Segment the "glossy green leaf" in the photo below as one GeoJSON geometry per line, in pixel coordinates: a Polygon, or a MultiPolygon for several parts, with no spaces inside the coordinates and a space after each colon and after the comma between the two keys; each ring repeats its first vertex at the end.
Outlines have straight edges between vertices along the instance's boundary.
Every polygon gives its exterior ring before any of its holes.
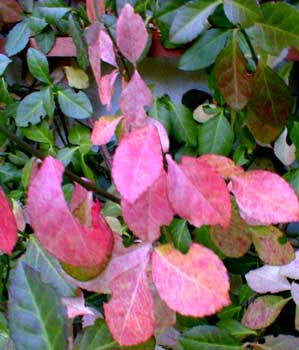
{"type": "Polygon", "coordinates": [[[266,144],[272,142],[279,136],[289,117],[293,103],[291,94],[287,86],[277,73],[269,67],[260,63],[255,74],[254,79],[253,95],[249,103],[245,121],[250,130],[256,139],[266,144]]]}
{"type": "Polygon", "coordinates": [[[214,117],[202,125],[200,126],[199,133],[198,146],[199,154],[206,154],[211,153],[223,155],[228,155],[232,148],[234,138],[234,134],[228,121],[223,115],[219,115],[214,117]]]}
{"type": "Polygon", "coordinates": [[[199,243],[205,246],[215,252],[219,257],[222,260],[226,257],[220,249],[216,246],[211,237],[211,228],[208,226],[203,226],[199,228],[197,228],[193,231],[193,235],[195,240],[195,242],[199,243]]]}
{"type": "Polygon", "coordinates": [[[299,49],[299,13],[296,8],[284,2],[270,2],[262,5],[263,16],[258,19],[253,27],[249,29],[249,33],[261,48],[273,55],[278,55],[283,48],[293,46],[299,49]]]}
{"type": "Polygon", "coordinates": [[[30,48],[27,53],[27,61],[29,70],[34,77],[43,82],[49,84],[51,84],[51,80],[49,71],[49,67],[47,59],[45,55],[39,51],[33,48],[30,48]]]}
{"type": "Polygon", "coordinates": [[[261,11],[259,6],[255,0],[224,0],[224,10],[225,14],[230,21],[235,24],[241,24],[244,28],[252,25],[257,21],[261,14],[261,11]]]}
{"type": "Polygon", "coordinates": [[[41,52],[47,53],[51,50],[54,45],[56,37],[55,32],[51,30],[49,31],[43,32],[36,35],[35,37],[38,47],[43,51],[41,52]]]}
{"type": "Polygon", "coordinates": [[[69,15],[69,30],[73,40],[76,47],[76,57],[79,64],[81,68],[85,70],[89,65],[88,51],[88,47],[84,34],[83,29],[80,24],[78,20],[72,15],[69,15]]]}
{"type": "Polygon", "coordinates": [[[29,26],[32,31],[36,34],[39,33],[48,25],[44,18],[41,18],[35,11],[29,18],[29,26]]]}
{"type": "Polygon", "coordinates": [[[12,62],[8,57],[2,54],[0,54],[0,76],[2,75],[10,62],[12,62]]]}
{"type": "Polygon", "coordinates": [[[198,70],[206,68],[215,62],[216,58],[225,45],[228,39],[231,34],[231,30],[225,30],[214,28],[209,30],[202,34],[196,42],[184,53],[179,62],[179,68],[183,70],[189,71],[198,70]]]}
{"type": "Polygon", "coordinates": [[[9,315],[11,336],[16,345],[17,350],[29,349],[34,350],[63,350],[67,349],[67,337],[68,322],[65,308],[55,290],[49,285],[42,282],[40,274],[30,267],[23,261],[19,261],[18,265],[13,275],[9,290],[9,315]]]}
{"type": "Polygon", "coordinates": [[[36,9],[37,13],[43,18],[45,18],[48,23],[54,25],[56,24],[56,22],[66,15],[71,9],[68,6],[67,8],[65,2],[61,0],[39,0],[37,4],[36,9]]]}
{"type": "Polygon", "coordinates": [[[8,86],[5,78],[3,77],[1,78],[0,79],[0,102],[2,102],[6,104],[7,105],[11,104],[15,101],[14,100],[10,94],[8,90],[8,86]]]}
{"type": "Polygon", "coordinates": [[[153,104],[151,109],[149,111],[149,115],[161,122],[169,134],[170,134],[171,130],[171,122],[170,109],[168,103],[170,101],[169,97],[165,95],[166,96],[158,97],[154,98],[153,104]]]}
{"type": "Polygon", "coordinates": [[[58,91],[58,99],[59,105],[63,113],[70,118],[79,119],[85,119],[91,116],[93,111],[92,106],[87,96],[84,92],[80,91],[81,92],[76,93],[71,89],[64,89],[58,91]]]}
{"type": "Polygon", "coordinates": [[[80,147],[66,147],[60,150],[59,151],[57,155],[57,159],[61,161],[64,165],[66,167],[72,160],[74,154],[78,149],[80,147]]]}
{"type": "Polygon", "coordinates": [[[83,147],[90,149],[91,143],[90,134],[90,130],[86,127],[82,125],[75,125],[70,131],[68,137],[69,142],[74,145],[78,145],[82,148],[83,147]]]}
{"type": "Polygon", "coordinates": [[[215,63],[214,71],[215,81],[218,88],[226,103],[234,110],[239,111],[245,107],[249,100],[252,94],[253,82],[252,75],[247,72],[247,61],[243,55],[238,45],[237,38],[237,33],[235,30],[231,43],[222,50],[215,63]]]}
{"type": "Polygon", "coordinates": [[[212,350],[242,350],[243,348],[239,344],[226,330],[213,326],[197,326],[182,334],[178,339],[179,349],[188,350],[212,350]]]}
{"type": "Polygon", "coordinates": [[[27,189],[29,182],[31,174],[32,169],[34,164],[35,158],[32,157],[25,165],[22,171],[21,180],[21,182],[25,190],[27,190],[27,189]]]}
{"type": "Polygon", "coordinates": [[[44,94],[43,102],[44,108],[46,112],[49,117],[53,117],[55,108],[54,96],[53,91],[51,85],[43,90],[44,94]]]}
{"type": "Polygon", "coordinates": [[[42,91],[34,92],[26,96],[20,103],[17,109],[16,124],[19,126],[26,127],[30,124],[34,125],[39,123],[41,118],[45,117],[46,113],[43,102],[44,94],[43,90],[42,91]]]}
{"type": "Polygon", "coordinates": [[[11,31],[9,32],[5,46],[5,50],[8,56],[12,56],[18,53],[23,50],[26,46],[29,40],[31,33],[31,31],[29,25],[29,21],[25,20],[23,20],[23,21],[15,25],[11,31]]]}
{"type": "Polygon", "coordinates": [[[190,245],[192,242],[191,236],[188,227],[187,221],[182,219],[175,218],[171,223],[169,228],[170,230],[171,235],[175,248],[179,250],[184,254],[188,252],[190,245]]]}
{"type": "Polygon", "coordinates": [[[206,28],[208,16],[212,14],[217,6],[222,1],[218,0],[194,0],[188,2],[183,6],[178,9],[175,16],[170,29],[170,38],[171,42],[178,44],[186,43],[191,41],[195,38],[206,28]]]}
{"type": "Polygon", "coordinates": [[[33,125],[27,128],[24,128],[23,131],[24,136],[33,141],[42,143],[51,144],[53,143],[53,134],[51,130],[50,131],[49,126],[47,122],[43,122],[39,125],[33,125]]]}
{"type": "Polygon", "coordinates": [[[243,325],[239,321],[232,319],[223,319],[217,323],[217,326],[226,330],[231,335],[235,338],[239,340],[241,340],[251,335],[257,335],[256,331],[253,330],[243,325]]]}
{"type": "Polygon", "coordinates": [[[192,112],[188,108],[181,104],[177,105],[173,104],[169,99],[170,114],[172,129],[171,127],[173,137],[179,142],[183,142],[190,146],[196,146],[197,144],[198,127],[196,123],[193,118],[192,112]]]}

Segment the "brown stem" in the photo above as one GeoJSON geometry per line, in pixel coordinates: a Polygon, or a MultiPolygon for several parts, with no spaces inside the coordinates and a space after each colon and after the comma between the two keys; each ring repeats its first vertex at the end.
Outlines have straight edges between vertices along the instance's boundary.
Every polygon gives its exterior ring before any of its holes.
{"type": "MultiPolygon", "coordinates": [[[[84,180],[79,176],[67,169],[65,169],[64,174],[71,180],[78,183],[86,189],[98,194],[103,197],[116,203],[120,203],[120,199],[117,197],[107,192],[94,184],[84,180]]],[[[7,129],[7,128],[0,124],[0,132],[4,133],[9,139],[19,145],[24,150],[30,154],[42,160],[45,159],[46,156],[39,151],[34,148],[24,141],[20,139],[13,133],[7,129]]]]}

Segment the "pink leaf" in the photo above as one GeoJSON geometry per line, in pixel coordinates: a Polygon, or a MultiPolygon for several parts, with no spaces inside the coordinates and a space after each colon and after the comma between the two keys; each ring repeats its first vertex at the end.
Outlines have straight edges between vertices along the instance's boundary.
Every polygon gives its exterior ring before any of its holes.
{"type": "Polygon", "coordinates": [[[155,249],[152,258],[152,270],[153,280],[160,296],[170,308],[184,315],[198,317],[202,317],[214,314],[217,311],[230,304],[229,293],[229,281],[226,269],[222,262],[217,255],[207,248],[198,244],[192,244],[188,253],[184,255],[169,244],[165,244],[155,249]]]}
{"type": "Polygon", "coordinates": [[[151,117],[147,118],[146,117],[145,121],[147,125],[153,125],[156,127],[160,137],[160,140],[163,152],[166,153],[169,151],[169,140],[167,132],[162,123],[155,119],[151,117]]]}
{"type": "Polygon", "coordinates": [[[233,176],[231,182],[231,189],[235,197],[242,217],[248,224],[259,225],[266,225],[280,223],[285,223],[299,220],[299,205],[296,193],[286,181],[277,174],[262,170],[255,170],[253,171],[249,171],[243,174],[233,176]]]}
{"type": "Polygon", "coordinates": [[[173,209],[171,208],[168,197],[167,188],[167,179],[165,171],[163,169],[159,177],[151,187],[145,192],[132,204],[123,199],[121,202],[122,212],[124,219],[135,235],[144,241],[148,242],[152,242],[160,238],[160,227],[163,225],[169,225],[174,215],[173,209]]]}
{"type": "Polygon", "coordinates": [[[103,105],[107,105],[108,112],[111,108],[111,102],[114,92],[114,85],[119,72],[117,69],[106,75],[102,77],[101,76],[101,80],[99,88],[99,93],[101,102],[103,105]]]}
{"type": "Polygon", "coordinates": [[[290,288],[290,284],[285,276],[281,275],[279,266],[264,265],[260,268],[255,269],[248,272],[245,276],[247,282],[250,288],[255,291],[262,294],[269,292],[271,293],[275,293],[291,289],[290,288]]]}
{"type": "Polygon", "coordinates": [[[149,286],[146,272],[149,256],[145,260],[135,267],[124,272],[118,276],[111,282],[110,287],[112,291],[112,297],[108,304],[104,304],[104,309],[107,323],[114,339],[122,346],[129,346],[138,344],[147,341],[154,333],[155,322],[154,315],[154,304],[152,295],[149,286]]]}
{"type": "Polygon", "coordinates": [[[168,169],[168,190],[170,202],[176,213],[181,217],[187,220],[193,225],[198,227],[204,225],[214,225],[219,224],[224,227],[228,227],[231,219],[231,205],[230,196],[224,180],[218,175],[208,163],[198,158],[183,156],[180,165],[176,164],[169,155],[167,155],[168,169]]]}
{"type": "Polygon", "coordinates": [[[95,316],[94,311],[90,308],[85,306],[83,293],[81,291],[80,296],[76,297],[64,297],[62,298],[62,302],[67,308],[67,314],[69,319],[72,319],[78,316],[85,315],[90,315],[95,316]]]}
{"type": "Polygon", "coordinates": [[[137,120],[143,119],[147,117],[146,113],[144,109],[145,106],[151,106],[152,102],[152,94],[150,90],[146,84],[140,76],[137,70],[135,70],[134,74],[129,83],[126,85],[121,94],[120,101],[120,106],[124,116],[130,121],[134,122],[137,120]]]}
{"type": "Polygon", "coordinates": [[[69,264],[73,266],[90,267],[103,266],[107,261],[112,249],[113,241],[113,236],[111,231],[99,211],[99,204],[95,203],[92,208],[92,227],[88,228],[80,223],[72,214],[67,206],[61,186],[62,176],[64,168],[62,163],[49,156],[44,160],[42,165],[30,182],[27,203],[27,207],[30,223],[42,245],[52,254],[65,264],[69,264]]]}
{"type": "Polygon", "coordinates": [[[142,19],[140,15],[134,13],[134,8],[130,4],[126,4],[123,8],[118,19],[116,27],[116,34],[117,44],[120,50],[126,58],[134,64],[135,64],[142,54],[147,43],[148,35],[146,28],[142,19]]]}
{"type": "Polygon", "coordinates": [[[199,159],[203,160],[210,164],[214,169],[216,171],[225,179],[227,179],[234,175],[242,174],[244,171],[241,167],[236,165],[232,160],[224,156],[213,154],[204,154],[206,155],[202,155],[199,159]]]}
{"type": "Polygon", "coordinates": [[[112,256],[107,266],[103,272],[99,276],[92,280],[85,282],[78,281],[69,277],[69,280],[80,288],[99,293],[109,294],[111,291],[109,286],[112,281],[118,276],[126,271],[134,268],[142,263],[148,256],[151,249],[151,244],[143,244],[133,245],[127,249],[123,246],[121,237],[119,235],[115,235],[115,242],[112,256]]]}
{"type": "Polygon", "coordinates": [[[158,132],[154,126],[148,126],[132,131],[129,135],[122,139],[116,151],[114,156],[112,172],[114,181],[117,188],[121,194],[128,202],[132,203],[156,181],[160,174],[163,164],[161,147],[158,132]]]}
{"type": "MultiPolygon", "coordinates": [[[[98,87],[100,86],[101,80],[101,68],[99,52],[100,46],[99,40],[100,36],[98,35],[96,40],[90,45],[89,45],[88,49],[89,59],[93,74],[96,81],[98,87]]],[[[97,33],[98,29],[95,25],[95,33],[96,31],[97,33]]]]}
{"type": "Polygon", "coordinates": [[[299,284],[294,282],[292,282],[291,287],[291,294],[295,303],[297,304],[295,305],[299,305],[299,284]]]}
{"type": "Polygon", "coordinates": [[[124,117],[113,117],[101,116],[99,120],[95,122],[92,132],[91,136],[91,140],[94,145],[103,145],[108,143],[112,138],[119,123],[122,119],[124,117]]]}
{"type": "Polygon", "coordinates": [[[299,249],[295,254],[295,256],[296,256],[294,260],[288,264],[280,267],[280,272],[282,275],[292,279],[299,279],[299,249]]]}
{"type": "Polygon", "coordinates": [[[98,51],[99,58],[105,62],[117,67],[113,43],[110,37],[105,30],[101,30],[99,34],[99,53],[98,51]]]}
{"type": "Polygon", "coordinates": [[[15,218],[13,213],[3,191],[0,186],[0,249],[7,254],[11,254],[14,247],[17,241],[17,226],[15,218]]]}

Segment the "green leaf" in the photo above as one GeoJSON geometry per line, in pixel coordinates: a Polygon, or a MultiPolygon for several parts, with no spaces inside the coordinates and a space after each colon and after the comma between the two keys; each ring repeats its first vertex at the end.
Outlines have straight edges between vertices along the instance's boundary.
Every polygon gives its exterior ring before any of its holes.
{"type": "Polygon", "coordinates": [[[41,272],[41,276],[40,277],[43,283],[47,283],[54,287],[59,296],[66,297],[76,296],[76,292],[77,288],[70,283],[63,277],[62,273],[62,269],[58,261],[53,257],[48,254],[35,237],[31,235],[27,247],[25,256],[24,261],[34,269],[41,272]]]}
{"type": "Polygon", "coordinates": [[[66,7],[64,2],[60,0],[39,0],[37,4],[36,9],[37,13],[43,18],[50,24],[54,25],[71,10],[69,7],[66,7]]]}
{"type": "Polygon", "coordinates": [[[216,28],[213,28],[202,34],[193,45],[184,53],[179,62],[179,68],[188,71],[199,70],[207,67],[214,63],[216,58],[225,45],[228,39],[231,34],[231,30],[224,30],[216,28]]]}
{"type": "Polygon", "coordinates": [[[53,91],[51,87],[48,87],[43,90],[44,94],[43,104],[46,112],[49,117],[53,117],[55,108],[54,96],[53,91]]]}
{"type": "Polygon", "coordinates": [[[169,107],[168,102],[170,101],[169,97],[165,95],[166,96],[159,97],[155,97],[153,103],[152,107],[149,111],[149,115],[161,122],[167,131],[169,135],[171,131],[171,119],[169,107]]]}
{"type": "Polygon", "coordinates": [[[9,153],[9,158],[10,162],[16,165],[23,166],[25,165],[28,160],[29,160],[27,155],[24,152],[17,150],[16,149],[15,153],[9,153]]]}
{"type": "Polygon", "coordinates": [[[49,84],[51,84],[51,80],[49,71],[49,67],[47,59],[45,55],[39,51],[33,48],[30,48],[27,53],[27,58],[28,66],[29,70],[33,76],[42,82],[49,84]]]}
{"type": "Polygon", "coordinates": [[[73,40],[76,47],[76,54],[77,60],[81,68],[85,70],[89,66],[88,47],[84,34],[83,29],[77,19],[71,14],[70,14],[68,20],[69,18],[69,30],[73,40]]]}
{"type": "Polygon", "coordinates": [[[259,63],[254,79],[253,95],[249,103],[245,121],[248,127],[256,139],[264,143],[270,143],[276,139],[280,134],[287,121],[291,111],[293,100],[289,90],[285,83],[276,72],[269,67],[259,63]]]}
{"type": "Polygon", "coordinates": [[[67,349],[67,338],[68,322],[66,312],[66,308],[63,306],[59,296],[51,286],[43,283],[39,273],[35,271],[23,261],[19,261],[12,278],[9,290],[9,300],[10,300],[8,313],[9,315],[11,336],[16,345],[17,349],[46,350],[63,350],[67,349]]]}
{"type": "Polygon", "coordinates": [[[31,11],[32,13],[33,7],[33,0],[18,0],[18,1],[22,7],[25,11],[30,13],[31,11]]]}
{"type": "Polygon", "coordinates": [[[29,17],[29,25],[31,30],[36,34],[40,33],[48,24],[47,23],[45,20],[46,19],[41,18],[36,11],[29,17]]]}
{"type": "Polygon", "coordinates": [[[71,118],[78,119],[85,119],[91,116],[93,111],[92,106],[86,94],[81,91],[77,93],[70,89],[64,89],[58,91],[58,101],[61,109],[65,115],[71,118]]]}
{"type": "Polygon", "coordinates": [[[18,126],[27,127],[30,122],[33,125],[38,124],[41,118],[46,116],[46,113],[43,102],[44,96],[44,91],[38,91],[26,96],[20,103],[17,109],[16,123],[18,126]]]}
{"type": "Polygon", "coordinates": [[[215,63],[214,71],[215,81],[217,87],[228,105],[234,110],[239,111],[245,107],[249,100],[252,94],[253,82],[253,76],[247,72],[247,61],[243,55],[238,45],[237,38],[237,31],[234,31],[234,35],[230,44],[222,50],[215,63]]]}
{"type": "Polygon", "coordinates": [[[14,102],[14,100],[11,96],[8,90],[8,86],[5,78],[3,77],[1,78],[0,79],[0,102],[2,102],[8,105],[14,102]]]}
{"type": "Polygon", "coordinates": [[[225,156],[229,154],[233,146],[234,134],[228,121],[221,113],[220,115],[214,117],[202,125],[200,126],[199,133],[198,149],[200,155],[210,153],[225,155],[225,156]]]}
{"type": "Polygon", "coordinates": [[[46,54],[51,50],[54,45],[56,37],[56,35],[54,31],[50,30],[50,31],[43,32],[36,35],[35,38],[36,41],[39,48],[46,54]]]}
{"type": "Polygon", "coordinates": [[[190,146],[196,146],[197,144],[198,127],[196,122],[194,121],[192,113],[188,108],[181,104],[175,106],[169,99],[168,103],[171,112],[170,115],[172,125],[171,130],[173,137],[179,142],[185,143],[190,146]]]}
{"type": "Polygon", "coordinates": [[[8,57],[2,54],[0,54],[0,76],[2,75],[10,62],[12,62],[8,57]]]}
{"type": "Polygon", "coordinates": [[[86,127],[82,125],[75,125],[70,131],[68,137],[69,142],[74,145],[85,146],[89,149],[91,145],[90,130],[86,127]]]}
{"type": "Polygon", "coordinates": [[[283,176],[286,181],[292,186],[295,191],[298,197],[299,195],[299,169],[294,170],[290,171],[283,176]]]}
{"type": "Polygon", "coordinates": [[[18,183],[20,179],[20,171],[12,164],[7,162],[7,163],[4,164],[0,166],[0,183],[3,184],[3,183],[16,182],[18,183]]]}
{"type": "Polygon", "coordinates": [[[179,250],[183,253],[185,254],[188,252],[190,245],[192,242],[191,236],[188,227],[187,221],[182,219],[175,218],[171,223],[169,227],[171,235],[175,248],[179,250]]]}
{"type": "Polygon", "coordinates": [[[197,326],[182,334],[178,339],[178,343],[181,347],[181,349],[188,350],[212,350],[242,350],[243,348],[226,330],[212,326],[197,326]]]}
{"type": "Polygon", "coordinates": [[[258,19],[253,27],[249,29],[248,33],[259,46],[264,50],[273,55],[278,55],[283,48],[293,46],[299,49],[299,13],[296,8],[284,2],[279,2],[277,3],[271,2],[262,5],[263,16],[258,19]]]}
{"type": "Polygon", "coordinates": [[[83,332],[80,336],[76,338],[74,345],[74,350],[113,350],[119,348],[118,343],[113,339],[107,326],[104,320],[100,319],[97,319],[94,325],[85,328],[83,332]]]}
{"type": "Polygon", "coordinates": [[[5,46],[5,50],[8,56],[12,56],[18,53],[23,50],[26,46],[29,40],[31,33],[31,31],[29,25],[29,21],[25,19],[21,22],[15,25],[11,31],[9,32],[5,46]]]}
{"type": "Polygon", "coordinates": [[[81,166],[83,173],[86,178],[90,180],[94,183],[96,182],[94,174],[92,170],[86,163],[84,158],[84,154],[81,153],[81,166]]]}
{"type": "Polygon", "coordinates": [[[188,2],[183,6],[178,9],[170,29],[170,38],[171,42],[178,44],[186,43],[191,41],[199,35],[206,27],[206,23],[209,16],[213,13],[217,6],[217,5],[221,3],[221,0],[194,0],[188,2]]]}
{"type": "Polygon", "coordinates": [[[35,158],[32,157],[25,165],[22,171],[21,180],[21,182],[25,190],[27,190],[27,189],[29,182],[31,174],[32,169],[34,164],[35,158]]]}
{"type": "Polygon", "coordinates": [[[193,231],[193,235],[195,239],[195,242],[199,243],[205,246],[215,252],[219,257],[219,258],[223,260],[226,257],[220,249],[216,246],[211,237],[211,232],[210,234],[211,228],[207,226],[203,226],[199,228],[197,228],[193,231]]]}
{"type": "Polygon", "coordinates": [[[43,143],[49,144],[53,144],[53,134],[49,127],[48,123],[44,121],[39,125],[33,125],[29,127],[22,130],[24,135],[24,136],[33,141],[43,143]]]}
{"type": "Polygon", "coordinates": [[[72,160],[74,153],[77,151],[79,147],[67,147],[60,150],[59,151],[57,155],[57,159],[61,161],[64,165],[66,167],[72,160]]]}
{"type": "Polygon", "coordinates": [[[257,335],[256,331],[253,330],[243,325],[238,321],[233,319],[225,319],[223,320],[222,320],[217,323],[217,327],[222,328],[229,332],[232,336],[241,341],[242,340],[247,337],[251,335],[257,335]]]}
{"type": "Polygon", "coordinates": [[[235,24],[241,24],[244,28],[252,25],[258,20],[261,15],[261,11],[259,6],[255,0],[224,0],[224,10],[225,14],[230,21],[235,24]]]}

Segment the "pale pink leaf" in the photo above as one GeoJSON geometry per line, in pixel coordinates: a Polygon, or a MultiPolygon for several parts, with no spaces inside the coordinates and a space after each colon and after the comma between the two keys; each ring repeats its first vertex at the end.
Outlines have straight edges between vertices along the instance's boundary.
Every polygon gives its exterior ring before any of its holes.
{"type": "Polygon", "coordinates": [[[204,154],[206,155],[202,155],[199,159],[205,160],[207,162],[225,179],[227,179],[234,175],[242,174],[244,171],[242,167],[236,165],[233,160],[224,156],[219,155],[215,154],[204,154]]]}
{"type": "Polygon", "coordinates": [[[299,204],[297,196],[295,192],[287,182],[277,174],[262,170],[254,170],[238,175],[232,176],[230,187],[235,197],[242,217],[248,224],[259,225],[265,225],[290,222],[299,220],[299,204]]]}
{"type": "Polygon", "coordinates": [[[95,316],[94,311],[90,308],[85,306],[83,293],[81,292],[79,296],[77,297],[64,297],[61,299],[63,304],[67,307],[67,314],[69,319],[73,319],[78,316],[86,315],[90,315],[95,316]]]}
{"type": "Polygon", "coordinates": [[[150,90],[144,81],[140,76],[137,70],[135,70],[134,74],[129,83],[125,87],[122,91],[119,103],[124,116],[131,122],[135,122],[137,120],[143,119],[147,117],[146,113],[144,108],[147,106],[151,106],[152,102],[152,94],[150,90]]]}
{"type": "Polygon", "coordinates": [[[275,293],[283,291],[290,290],[290,284],[286,277],[280,274],[280,266],[275,266],[265,265],[261,267],[250,271],[245,275],[245,277],[247,282],[250,288],[255,291],[262,294],[269,292],[271,293],[275,293]]]}
{"type": "Polygon", "coordinates": [[[264,337],[265,342],[261,345],[268,349],[275,350],[292,350],[299,349],[299,337],[291,336],[293,335],[287,335],[281,334],[276,337],[272,336],[274,335],[269,335],[264,337]]]}
{"type": "Polygon", "coordinates": [[[123,198],[132,203],[154,183],[160,175],[163,164],[161,146],[158,132],[154,126],[148,126],[132,131],[129,135],[122,139],[114,155],[112,171],[114,182],[118,190],[123,198]]]}
{"type": "Polygon", "coordinates": [[[295,254],[295,259],[291,262],[288,264],[280,267],[280,273],[284,276],[293,279],[299,279],[299,250],[297,250],[297,251],[295,254]]]}
{"type": "Polygon", "coordinates": [[[100,99],[102,104],[107,106],[107,108],[108,112],[111,108],[111,102],[114,92],[114,85],[117,77],[119,73],[120,72],[116,69],[111,72],[111,73],[101,77],[101,80],[100,85],[98,91],[99,91],[100,99]]]}
{"type": "Polygon", "coordinates": [[[49,156],[43,162],[41,167],[31,179],[29,187],[27,202],[27,207],[30,223],[42,245],[53,255],[66,264],[83,267],[92,267],[101,266],[107,262],[113,245],[113,234],[100,212],[100,208],[99,203],[95,203],[92,208],[92,227],[88,228],[80,223],[73,215],[69,209],[65,200],[61,185],[62,178],[64,167],[62,163],[49,156]]]}
{"type": "Polygon", "coordinates": [[[17,226],[15,218],[8,201],[1,187],[0,188],[0,249],[5,253],[10,255],[17,241],[17,226]]]}
{"type": "Polygon", "coordinates": [[[132,269],[141,264],[144,260],[148,258],[149,253],[151,249],[151,244],[141,244],[133,245],[128,248],[123,247],[121,236],[115,235],[113,251],[112,256],[107,266],[103,272],[97,277],[89,281],[85,282],[78,281],[72,278],[68,277],[69,280],[80,288],[90,291],[107,294],[111,293],[109,285],[116,277],[128,270],[132,269]]]}
{"type": "Polygon", "coordinates": [[[103,30],[101,30],[99,34],[99,48],[98,57],[105,62],[117,67],[116,59],[115,54],[113,42],[107,32],[103,30]]]}
{"type": "Polygon", "coordinates": [[[94,323],[95,325],[96,320],[100,318],[101,319],[103,319],[103,315],[100,312],[93,308],[90,309],[95,313],[93,315],[89,314],[83,315],[82,320],[82,328],[87,328],[85,327],[92,326],[94,323]]]}
{"type": "Polygon", "coordinates": [[[163,152],[166,153],[169,151],[169,138],[166,130],[162,123],[155,119],[151,117],[147,118],[146,117],[145,121],[147,125],[153,125],[156,127],[160,137],[160,140],[163,152]]]}
{"type": "Polygon", "coordinates": [[[147,277],[147,267],[149,255],[141,264],[124,272],[111,281],[110,287],[112,291],[112,296],[108,304],[104,305],[105,316],[109,328],[115,340],[122,346],[132,346],[146,341],[153,336],[155,327],[154,304],[153,297],[150,290],[147,277]]]}
{"type": "MultiPolygon", "coordinates": [[[[89,45],[88,49],[89,59],[92,71],[96,82],[98,87],[100,86],[101,80],[101,68],[99,52],[100,46],[99,40],[100,36],[98,35],[96,40],[90,45],[89,45]]],[[[96,26],[95,30],[97,33],[98,28],[96,26]]]]}
{"type": "Polygon", "coordinates": [[[139,14],[134,13],[134,8],[130,4],[126,4],[123,8],[118,19],[116,27],[116,34],[117,44],[120,50],[125,57],[131,62],[135,64],[140,57],[144,50],[147,43],[148,35],[146,28],[142,19],[139,14]]]}
{"type": "Polygon", "coordinates": [[[288,132],[286,127],[284,130],[277,140],[275,141],[274,146],[274,153],[277,158],[285,165],[288,166],[292,164],[296,159],[296,148],[294,144],[289,145],[287,140],[288,132]]]}
{"type": "Polygon", "coordinates": [[[176,164],[172,159],[170,155],[167,155],[168,169],[168,190],[170,202],[176,213],[181,217],[187,220],[193,225],[197,227],[204,225],[214,225],[219,224],[224,227],[228,227],[231,219],[231,205],[230,196],[225,181],[207,162],[198,158],[183,156],[180,164],[176,164]]]}
{"type": "Polygon", "coordinates": [[[299,285],[298,283],[292,282],[291,287],[291,294],[293,299],[297,306],[298,304],[299,306],[299,285]]]}
{"type": "Polygon", "coordinates": [[[284,297],[267,295],[263,296],[257,298],[254,302],[250,304],[247,310],[242,319],[242,323],[247,327],[254,329],[260,329],[265,328],[271,325],[276,319],[280,313],[282,309],[291,298],[286,299],[282,298],[284,297]]]}
{"type": "MultiPolygon", "coordinates": [[[[175,348],[178,342],[178,338],[181,334],[178,330],[173,327],[170,327],[166,329],[160,334],[157,334],[156,332],[155,336],[157,344],[162,345],[168,348],[175,348]]],[[[157,349],[155,348],[155,350],[159,350],[157,349]]],[[[165,348],[160,348],[163,349],[165,348]]]]}
{"type": "Polygon", "coordinates": [[[12,200],[12,209],[15,219],[17,226],[18,231],[24,231],[24,230],[26,226],[26,220],[24,208],[23,208],[21,203],[13,199],[12,200]]]}
{"type": "Polygon", "coordinates": [[[229,280],[226,268],[216,254],[206,247],[193,243],[187,254],[183,254],[177,250],[170,244],[162,245],[156,248],[152,256],[152,274],[154,283],[161,298],[172,309],[184,315],[196,317],[203,317],[214,314],[217,311],[230,304],[229,293],[229,280]]]}
{"type": "Polygon", "coordinates": [[[169,202],[167,190],[167,179],[165,171],[163,169],[159,177],[149,189],[145,192],[132,204],[123,199],[121,203],[122,212],[124,219],[135,235],[144,241],[149,242],[153,242],[160,238],[160,227],[163,225],[169,225],[174,215],[173,210],[169,202]]]}
{"type": "Polygon", "coordinates": [[[103,145],[108,143],[112,138],[119,123],[122,119],[124,117],[115,117],[102,116],[99,120],[94,123],[93,129],[91,134],[91,138],[92,144],[97,145],[103,145]]]}

